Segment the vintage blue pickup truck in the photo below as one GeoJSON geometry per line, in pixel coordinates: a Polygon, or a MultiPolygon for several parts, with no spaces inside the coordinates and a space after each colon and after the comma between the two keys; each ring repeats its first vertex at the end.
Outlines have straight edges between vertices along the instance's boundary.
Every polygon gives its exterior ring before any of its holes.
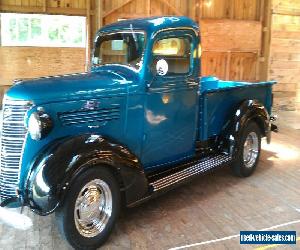
{"type": "Polygon", "coordinates": [[[38,215],[47,215],[55,211],[59,230],[74,248],[93,249],[102,245],[112,230],[123,204],[130,207],[152,198],[181,184],[202,173],[224,166],[231,167],[234,174],[243,177],[251,176],[257,166],[261,148],[261,138],[265,136],[270,143],[270,133],[277,128],[271,123],[272,89],[273,82],[259,82],[255,83],[222,81],[214,77],[201,77],[200,67],[201,55],[200,36],[197,24],[187,17],[155,17],[142,19],[126,20],[103,27],[96,35],[90,72],[60,76],[46,77],[18,82],[8,90],[3,101],[3,118],[1,144],[0,192],[2,207],[27,206],[38,215]]]}

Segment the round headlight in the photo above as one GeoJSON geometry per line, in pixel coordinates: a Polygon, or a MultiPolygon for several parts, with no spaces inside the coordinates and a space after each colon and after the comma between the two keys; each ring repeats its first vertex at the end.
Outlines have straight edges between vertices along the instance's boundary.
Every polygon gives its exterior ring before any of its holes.
{"type": "Polygon", "coordinates": [[[28,131],[30,135],[33,140],[39,140],[43,138],[49,133],[52,128],[52,121],[49,115],[46,114],[42,112],[33,112],[30,116],[28,122],[28,131]]]}

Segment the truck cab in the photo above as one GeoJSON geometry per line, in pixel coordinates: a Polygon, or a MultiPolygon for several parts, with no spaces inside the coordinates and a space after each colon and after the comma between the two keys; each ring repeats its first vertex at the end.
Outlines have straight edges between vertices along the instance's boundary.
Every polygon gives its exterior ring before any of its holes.
{"type": "Polygon", "coordinates": [[[101,28],[96,34],[90,72],[67,75],[47,77],[17,82],[6,94],[4,98],[1,145],[0,188],[1,206],[27,206],[40,216],[56,212],[59,229],[74,248],[93,249],[103,244],[112,230],[123,203],[130,207],[152,198],[210,170],[221,167],[231,167],[234,173],[241,177],[248,177],[253,173],[258,163],[262,136],[270,142],[271,130],[276,130],[276,126],[271,124],[272,86],[275,82],[258,82],[254,83],[222,81],[213,76],[201,77],[201,40],[198,25],[189,18],[168,16],[121,21],[101,28]]]}

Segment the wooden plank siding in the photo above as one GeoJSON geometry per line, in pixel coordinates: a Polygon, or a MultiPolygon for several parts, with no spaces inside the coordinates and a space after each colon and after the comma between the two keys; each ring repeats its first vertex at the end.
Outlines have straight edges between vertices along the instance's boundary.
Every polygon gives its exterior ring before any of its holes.
{"type": "Polygon", "coordinates": [[[50,75],[64,74],[68,73],[83,72],[85,64],[85,48],[59,48],[37,47],[0,47],[0,82],[4,85],[10,85],[14,79],[29,78],[50,75]]]}
{"type": "Polygon", "coordinates": [[[261,45],[260,46],[261,38],[261,26],[260,22],[256,21],[235,20],[223,19],[204,19],[200,21],[202,42],[202,46],[204,50],[217,51],[260,51],[261,45]]]}
{"type": "Polygon", "coordinates": [[[215,75],[222,79],[235,80],[241,80],[254,81],[259,80],[257,76],[257,70],[258,58],[261,48],[261,31],[262,27],[260,22],[256,21],[235,20],[225,19],[202,19],[200,22],[202,41],[203,54],[202,61],[202,75],[215,75]]]}
{"type": "Polygon", "coordinates": [[[271,80],[277,80],[278,84],[274,86],[275,98],[276,96],[275,103],[279,109],[290,110],[300,110],[300,2],[292,0],[273,0],[272,5],[273,12],[272,15],[271,40],[270,47],[270,57],[268,73],[268,78],[271,80]]]}

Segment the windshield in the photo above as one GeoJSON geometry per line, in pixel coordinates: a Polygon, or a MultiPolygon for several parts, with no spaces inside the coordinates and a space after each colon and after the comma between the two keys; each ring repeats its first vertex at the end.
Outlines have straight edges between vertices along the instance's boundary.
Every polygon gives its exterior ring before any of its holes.
{"type": "Polygon", "coordinates": [[[145,43],[145,36],[143,32],[139,32],[124,32],[109,34],[100,34],[96,41],[93,59],[93,65],[115,64],[119,64],[126,65],[139,69],[141,67],[142,59],[145,43]]]}

